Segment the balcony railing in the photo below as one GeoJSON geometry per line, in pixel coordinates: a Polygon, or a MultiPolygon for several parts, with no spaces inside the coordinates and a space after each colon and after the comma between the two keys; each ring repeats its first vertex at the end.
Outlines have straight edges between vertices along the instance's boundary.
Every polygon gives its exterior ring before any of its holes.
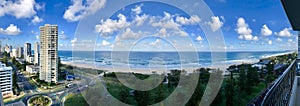
{"type": "Polygon", "coordinates": [[[289,100],[291,95],[291,91],[293,86],[294,78],[295,80],[296,72],[297,60],[294,60],[291,64],[284,72],[273,84],[268,90],[268,91],[265,96],[261,104],[263,106],[285,106],[289,105],[289,100]]]}

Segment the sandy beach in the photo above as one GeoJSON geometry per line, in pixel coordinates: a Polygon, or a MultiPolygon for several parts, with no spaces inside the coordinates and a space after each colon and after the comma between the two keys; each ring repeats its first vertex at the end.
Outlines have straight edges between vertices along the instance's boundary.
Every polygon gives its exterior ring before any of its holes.
{"type": "MultiPolygon", "coordinates": [[[[171,69],[156,68],[152,69],[144,69],[146,68],[141,69],[119,68],[115,68],[117,67],[112,68],[97,66],[93,64],[88,64],[72,62],[62,62],[62,64],[64,64],[81,68],[86,68],[93,69],[102,70],[106,72],[117,72],[130,73],[135,72],[133,73],[148,74],[153,74],[154,72],[158,74],[169,73],[171,69]]],[[[206,67],[192,67],[188,68],[186,67],[179,70],[184,70],[188,73],[193,73],[196,69],[203,68],[219,69],[225,71],[227,70],[225,69],[231,65],[222,64],[224,65],[221,64],[217,65],[206,67]]],[[[238,64],[243,64],[247,63],[251,64],[252,63],[256,63],[253,61],[249,61],[247,62],[243,62],[238,64]]],[[[237,63],[236,65],[238,65],[237,63]]]]}
{"type": "MultiPolygon", "coordinates": [[[[72,62],[68,62],[62,61],[62,64],[64,64],[81,68],[87,68],[91,69],[102,70],[106,72],[119,72],[130,73],[135,72],[133,73],[149,74],[153,74],[154,72],[158,74],[169,73],[169,72],[171,69],[158,68],[146,69],[145,68],[141,69],[131,69],[127,67],[127,68],[114,67],[112,68],[100,66],[96,66],[95,64],[87,63],[86,64],[81,62],[80,63],[72,62]]],[[[253,64],[259,62],[259,59],[255,60],[247,60],[249,61],[244,60],[236,61],[235,63],[229,64],[219,64],[211,66],[203,67],[185,67],[179,70],[184,70],[188,73],[193,73],[194,71],[195,70],[201,68],[205,68],[218,69],[222,70],[224,74],[226,74],[226,70],[229,66],[233,65],[248,64],[253,64]]],[[[276,54],[270,56],[264,57],[263,57],[260,59],[267,58],[277,56],[294,53],[295,52],[288,52],[284,53],[276,54]]]]}

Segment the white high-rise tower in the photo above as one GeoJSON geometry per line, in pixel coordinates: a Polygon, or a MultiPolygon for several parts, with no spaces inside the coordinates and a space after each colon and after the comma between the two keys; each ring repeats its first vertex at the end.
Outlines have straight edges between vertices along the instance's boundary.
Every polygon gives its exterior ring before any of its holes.
{"type": "Polygon", "coordinates": [[[43,80],[47,82],[52,82],[56,83],[58,80],[58,57],[57,53],[58,47],[58,27],[59,26],[55,25],[46,24],[45,26],[41,26],[40,29],[40,69],[39,76],[40,80],[43,80]]]}
{"type": "Polygon", "coordinates": [[[34,47],[34,63],[35,65],[39,65],[40,61],[40,56],[39,58],[40,54],[40,46],[38,42],[35,42],[34,47]]]}

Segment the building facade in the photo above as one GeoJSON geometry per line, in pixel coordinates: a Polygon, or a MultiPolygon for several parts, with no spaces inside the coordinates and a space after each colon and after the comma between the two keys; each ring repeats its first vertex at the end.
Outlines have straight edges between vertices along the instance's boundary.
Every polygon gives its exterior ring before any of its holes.
{"type": "Polygon", "coordinates": [[[18,58],[21,58],[23,54],[23,47],[18,47],[18,58]]]}
{"type": "Polygon", "coordinates": [[[17,52],[18,54],[17,49],[12,49],[11,57],[13,57],[17,58],[17,52]]]}
{"type": "Polygon", "coordinates": [[[40,59],[39,55],[40,57],[40,46],[38,42],[35,42],[34,47],[34,63],[35,65],[39,65],[40,59]]]}
{"type": "Polygon", "coordinates": [[[24,58],[27,62],[27,57],[30,56],[31,56],[31,44],[29,43],[25,43],[24,48],[24,58]]]}
{"type": "Polygon", "coordinates": [[[43,80],[47,82],[52,82],[57,83],[58,79],[58,57],[57,53],[58,47],[58,27],[59,26],[55,25],[46,24],[45,26],[41,26],[40,29],[40,69],[39,76],[40,80],[43,80]]]}
{"type": "Polygon", "coordinates": [[[7,98],[13,96],[12,85],[12,67],[6,67],[6,65],[0,62],[0,86],[3,98],[7,98]]]}
{"type": "Polygon", "coordinates": [[[39,70],[39,67],[34,65],[26,65],[26,71],[31,74],[37,74],[39,70]]]}

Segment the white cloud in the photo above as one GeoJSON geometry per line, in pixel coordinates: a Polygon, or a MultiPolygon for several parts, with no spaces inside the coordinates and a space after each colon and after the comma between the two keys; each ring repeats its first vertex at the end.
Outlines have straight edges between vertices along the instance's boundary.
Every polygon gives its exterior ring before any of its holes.
{"type": "Polygon", "coordinates": [[[105,40],[103,40],[102,43],[103,46],[111,45],[109,44],[111,43],[105,40]]]}
{"type": "Polygon", "coordinates": [[[190,35],[186,32],[182,30],[178,30],[178,31],[174,33],[177,34],[183,37],[190,35]]]}
{"type": "Polygon", "coordinates": [[[148,18],[150,16],[143,14],[145,15],[140,16],[136,15],[135,20],[133,21],[135,21],[137,26],[139,26],[143,24],[148,18]]]}
{"type": "Polygon", "coordinates": [[[95,32],[102,33],[101,35],[103,36],[107,36],[107,34],[111,34],[116,31],[124,28],[130,25],[130,24],[131,23],[127,22],[127,18],[122,14],[119,14],[118,16],[119,20],[116,20],[108,19],[104,21],[105,20],[101,20],[100,24],[97,24],[95,27],[95,32]]]}
{"type": "Polygon", "coordinates": [[[202,41],[203,40],[201,36],[199,36],[195,39],[198,41],[202,41]]]}
{"type": "Polygon", "coordinates": [[[246,23],[244,18],[238,18],[237,25],[237,29],[234,30],[239,34],[239,38],[238,36],[239,39],[252,40],[253,38],[252,31],[249,27],[247,23],[246,23]]]}
{"type": "Polygon", "coordinates": [[[39,35],[36,35],[36,39],[39,40],[39,35]]]}
{"type": "Polygon", "coordinates": [[[176,18],[176,22],[177,22],[183,25],[194,25],[199,23],[200,21],[201,23],[201,19],[196,15],[191,16],[189,19],[187,19],[189,18],[177,16],[176,18]]]}
{"type": "Polygon", "coordinates": [[[72,43],[76,43],[77,42],[77,38],[75,38],[70,41],[72,43]]]}
{"type": "Polygon", "coordinates": [[[69,38],[66,36],[64,31],[61,31],[61,35],[58,37],[63,40],[65,40],[69,38]]]}
{"type": "Polygon", "coordinates": [[[43,10],[44,9],[46,4],[44,3],[39,3],[41,4],[37,3],[35,5],[35,9],[38,10],[43,10]]]}
{"type": "Polygon", "coordinates": [[[291,34],[293,33],[289,32],[293,30],[290,28],[285,28],[279,32],[276,32],[275,35],[282,37],[290,37],[293,35],[291,34]]]}
{"type": "Polygon", "coordinates": [[[151,22],[152,26],[155,27],[159,27],[169,29],[176,29],[174,30],[180,29],[178,28],[182,25],[180,25],[173,20],[172,17],[173,17],[170,13],[164,12],[164,17],[160,20],[157,22],[151,22]]]}
{"type": "Polygon", "coordinates": [[[142,32],[140,31],[136,33],[131,30],[130,28],[125,28],[127,29],[120,34],[121,35],[116,36],[115,40],[118,44],[119,43],[124,40],[132,39],[136,39],[140,36],[137,35],[142,35],[142,32]]]}
{"type": "Polygon", "coordinates": [[[293,39],[288,39],[288,42],[293,42],[293,39]]]}
{"type": "Polygon", "coordinates": [[[34,18],[30,21],[35,24],[39,23],[43,21],[43,19],[38,17],[39,16],[34,16],[34,18]]]}
{"type": "Polygon", "coordinates": [[[20,28],[19,28],[13,24],[10,24],[6,29],[0,28],[0,33],[8,35],[17,35],[21,33],[21,32],[20,28]]]}
{"type": "MultiPolygon", "coordinates": [[[[212,31],[214,32],[221,28],[222,27],[224,23],[222,22],[218,16],[214,16],[210,18],[213,20],[207,23],[211,28],[212,31]]],[[[221,17],[225,18],[222,16],[221,16],[221,17]]]]}
{"type": "Polygon", "coordinates": [[[72,6],[71,4],[65,12],[63,16],[63,18],[69,21],[74,22],[72,21],[77,21],[83,18],[88,15],[93,14],[97,11],[105,6],[106,0],[72,0],[72,6]],[[85,4],[82,3],[85,1],[85,4]]]}
{"type": "Polygon", "coordinates": [[[269,45],[272,45],[272,41],[270,39],[268,42],[269,45]]]}
{"type": "Polygon", "coordinates": [[[7,0],[1,0],[0,3],[0,17],[5,15],[9,15],[13,16],[17,18],[29,18],[35,15],[36,13],[36,11],[34,9],[35,3],[36,5],[35,0],[13,0],[15,1],[7,0]]]}
{"type": "Polygon", "coordinates": [[[150,43],[150,45],[154,46],[158,46],[161,42],[161,40],[160,39],[156,39],[155,41],[150,43]]]}
{"type": "Polygon", "coordinates": [[[269,36],[273,34],[272,30],[270,30],[266,24],[262,26],[264,27],[261,28],[261,35],[265,36],[269,36]]]}
{"type": "Polygon", "coordinates": [[[142,9],[140,8],[144,5],[143,4],[135,6],[135,8],[131,9],[131,11],[138,15],[139,14],[143,13],[142,12],[142,9]]]}
{"type": "Polygon", "coordinates": [[[282,39],[281,38],[277,38],[276,41],[281,42],[282,42],[282,39]]]}
{"type": "Polygon", "coordinates": [[[254,36],[252,40],[254,41],[258,41],[259,40],[257,36],[254,36]]]}
{"type": "Polygon", "coordinates": [[[184,36],[188,36],[188,33],[183,30],[179,27],[181,27],[181,25],[173,20],[174,15],[169,14],[171,13],[164,12],[164,17],[157,21],[156,17],[154,17],[150,18],[150,20],[149,24],[150,24],[154,27],[159,27],[157,28],[164,29],[159,31],[163,31],[165,29],[169,31],[170,32],[172,33],[167,35],[175,35],[184,36]]]}
{"type": "Polygon", "coordinates": [[[161,28],[163,29],[160,29],[159,33],[159,37],[160,36],[166,37],[167,33],[167,30],[165,28],[161,28]]]}

